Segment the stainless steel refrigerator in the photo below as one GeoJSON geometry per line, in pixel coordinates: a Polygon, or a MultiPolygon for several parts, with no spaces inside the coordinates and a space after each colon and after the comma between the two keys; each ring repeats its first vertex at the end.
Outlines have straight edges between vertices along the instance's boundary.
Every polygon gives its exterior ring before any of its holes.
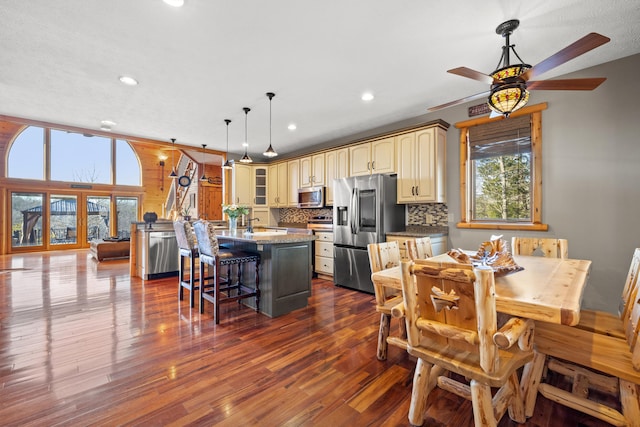
{"type": "Polygon", "coordinates": [[[374,293],[366,245],[385,241],[386,232],[405,230],[405,205],[396,205],[397,181],[397,174],[376,174],[374,175],[343,178],[334,180],[333,230],[334,234],[334,281],[337,285],[371,293],[374,293]]]}

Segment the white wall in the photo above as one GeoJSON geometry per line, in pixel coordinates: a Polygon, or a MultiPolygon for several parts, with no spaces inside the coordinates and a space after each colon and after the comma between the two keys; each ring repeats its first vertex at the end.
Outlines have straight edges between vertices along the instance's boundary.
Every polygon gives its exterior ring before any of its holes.
{"type": "MultiPolygon", "coordinates": [[[[565,238],[569,240],[569,257],[592,260],[592,270],[583,301],[583,307],[616,312],[619,300],[634,248],[640,247],[640,88],[636,72],[640,67],[640,54],[625,58],[563,77],[607,77],[606,81],[595,91],[533,91],[528,105],[544,102],[548,102],[548,109],[542,112],[543,140],[543,195],[542,218],[549,226],[549,232],[503,232],[508,242],[513,234],[565,238]]],[[[468,120],[467,107],[481,102],[476,101],[471,103],[427,115],[426,119],[440,118],[452,124],[447,135],[447,189],[449,214],[453,214],[454,222],[449,223],[450,247],[474,249],[496,231],[457,229],[455,225],[460,218],[459,175],[459,130],[453,126],[456,122],[468,120]]]]}

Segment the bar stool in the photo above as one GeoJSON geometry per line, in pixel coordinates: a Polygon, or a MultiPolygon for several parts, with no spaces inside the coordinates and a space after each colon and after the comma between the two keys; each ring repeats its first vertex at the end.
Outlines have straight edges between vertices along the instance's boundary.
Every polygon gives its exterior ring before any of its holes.
{"type": "Polygon", "coordinates": [[[199,282],[199,278],[195,277],[195,261],[199,256],[198,248],[196,238],[191,224],[187,221],[182,220],[178,220],[173,223],[180,256],[179,265],[179,280],[178,284],[179,292],[179,299],[183,301],[183,296],[184,289],[190,290],[190,307],[193,308],[195,302],[194,291],[200,288],[195,284],[199,282]],[[188,282],[185,278],[185,258],[189,258],[189,277],[188,282]]]}
{"type": "Polygon", "coordinates": [[[259,271],[260,257],[258,253],[219,247],[213,225],[207,221],[201,220],[193,224],[197,240],[200,264],[200,277],[204,278],[200,284],[200,313],[204,313],[204,299],[214,304],[214,322],[219,325],[220,302],[236,301],[240,303],[242,299],[255,297],[256,311],[259,312],[260,293],[259,286],[259,271]],[[242,276],[243,266],[248,263],[255,263],[255,288],[243,283],[242,276]],[[237,281],[233,281],[231,266],[237,266],[237,281]],[[209,277],[205,276],[205,264],[207,269],[213,268],[213,273],[209,277]],[[221,276],[223,266],[228,266],[226,277],[221,276]]]}

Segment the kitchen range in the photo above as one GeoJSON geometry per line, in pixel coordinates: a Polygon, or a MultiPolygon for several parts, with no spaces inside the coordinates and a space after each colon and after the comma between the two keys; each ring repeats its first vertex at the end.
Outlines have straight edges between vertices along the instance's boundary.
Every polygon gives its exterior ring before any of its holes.
{"type": "Polygon", "coordinates": [[[405,206],[396,204],[397,184],[397,174],[375,174],[374,175],[343,178],[334,180],[333,228],[334,232],[334,284],[374,294],[367,249],[369,243],[384,242],[386,233],[396,231],[405,231],[405,206]]]}

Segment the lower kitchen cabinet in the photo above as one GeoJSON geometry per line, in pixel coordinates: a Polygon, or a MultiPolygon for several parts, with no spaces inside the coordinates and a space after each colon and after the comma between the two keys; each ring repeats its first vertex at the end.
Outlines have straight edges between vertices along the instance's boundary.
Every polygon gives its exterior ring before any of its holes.
{"type": "Polygon", "coordinates": [[[317,238],[315,242],[315,255],[314,270],[318,275],[332,278],[333,274],[333,232],[315,231],[317,238]]]}

